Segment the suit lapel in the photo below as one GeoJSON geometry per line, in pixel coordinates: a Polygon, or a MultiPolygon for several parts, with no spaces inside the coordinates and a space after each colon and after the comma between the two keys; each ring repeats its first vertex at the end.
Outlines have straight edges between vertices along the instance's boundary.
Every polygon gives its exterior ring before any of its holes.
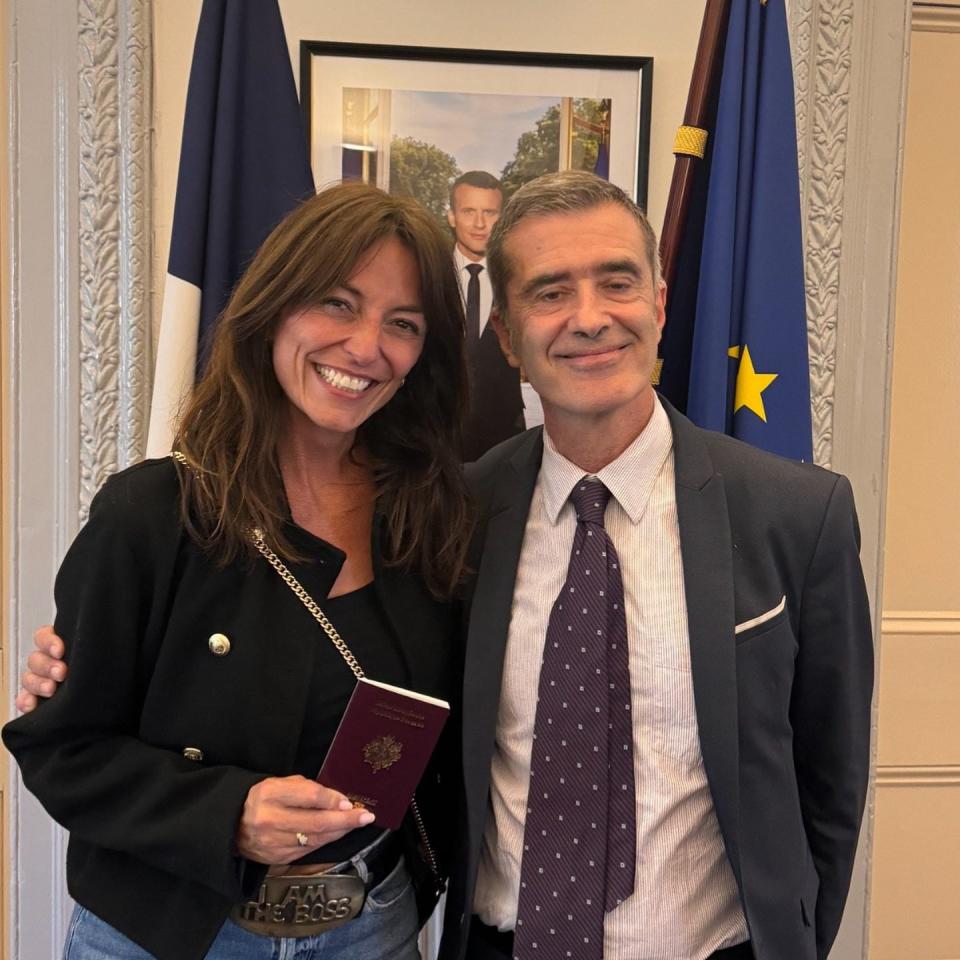
{"type": "Polygon", "coordinates": [[[721,830],[733,870],[740,885],[739,840],[739,773],[737,692],[734,632],[734,589],[730,527],[723,478],[715,471],[704,440],[696,427],[665,403],[673,431],[677,506],[687,608],[693,685],[702,756],[721,830]]]}
{"type": "Polygon", "coordinates": [[[529,433],[517,451],[502,463],[485,511],[487,519],[477,534],[482,538],[478,571],[470,605],[465,660],[463,746],[464,772],[472,855],[479,851],[479,842],[486,816],[488,790],[504,659],[517,569],[530,504],[542,456],[542,433],[538,430],[529,433]]]}

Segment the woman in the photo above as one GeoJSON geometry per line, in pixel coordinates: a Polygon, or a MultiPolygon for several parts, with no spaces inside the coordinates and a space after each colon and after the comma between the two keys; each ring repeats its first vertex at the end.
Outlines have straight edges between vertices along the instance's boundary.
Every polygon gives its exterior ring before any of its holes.
{"type": "Polygon", "coordinates": [[[273,551],[325,612],[362,668],[373,678],[449,699],[453,689],[453,594],[463,569],[469,521],[459,463],[459,423],[465,395],[462,305],[445,235],[417,205],[356,183],[328,188],[287,217],[267,239],[236,288],[217,329],[209,365],[182,418],[173,458],[143,462],[108,480],[58,574],[56,631],[68,642],[69,678],[48,705],[7,725],[3,739],[22,767],[24,782],[71,833],[67,867],[70,892],[78,902],[65,949],[65,958],[253,958],[278,956],[278,939],[301,933],[291,920],[307,889],[323,930],[300,940],[297,956],[396,958],[416,958],[417,913],[409,873],[422,876],[420,904],[425,911],[436,898],[440,818],[431,816],[440,792],[436,762],[418,790],[422,824],[409,815],[399,836],[379,829],[372,815],[314,781],[355,681],[347,663],[266,556],[273,551]],[[276,912],[264,909],[268,876],[293,872],[297,877],[276,912]],[[366,887],[366,905],[356,917],[327,891],[366,887]]]}

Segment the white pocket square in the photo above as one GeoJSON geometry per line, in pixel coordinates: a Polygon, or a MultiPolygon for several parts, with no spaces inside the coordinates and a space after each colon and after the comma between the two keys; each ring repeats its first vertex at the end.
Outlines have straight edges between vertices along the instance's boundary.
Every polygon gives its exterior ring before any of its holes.
{"type": "Polygon", "coordinates": [[[772,619],[781,613],[785,609],[786,597],[784,595],[776,606],[764,613],[758,616],[743,622],[735,626],[735,636],[739,634],[764,623],[772,619]]]}

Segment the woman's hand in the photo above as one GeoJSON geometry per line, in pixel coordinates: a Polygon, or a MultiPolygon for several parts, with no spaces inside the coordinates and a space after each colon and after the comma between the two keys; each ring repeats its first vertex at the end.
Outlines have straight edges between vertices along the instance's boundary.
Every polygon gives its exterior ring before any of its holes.
{"type": "Polygon", "coordinates": [[[340,838],[353,829],[367,825],[375,819],[373,813],[356,807],[342,794],[301,776],[290,776],[282,778],[268,778],[255,785],[248,793],[236,834],[236,845],[239,853],[247,859],[266,864],[282,864],[289,863],[324,845],[340,838]],[[301,845],[298,841],[298,834],[307,836],[307,844],[301,845]]]}
{"type": "Polygon", "coordinates": [[[52,625],[45,625],[36,630],[34,634],[35,651],[28,656],[27,667],[21,678],[21,686],[15,701],[17,709],[25,714],[34,710],[38,703],[38,697],[48,698],[54,694],[59,683],[63,681],[67,674],[67,665],[61,661],[65,651],[64,642],[55,634],[52,625]]]}

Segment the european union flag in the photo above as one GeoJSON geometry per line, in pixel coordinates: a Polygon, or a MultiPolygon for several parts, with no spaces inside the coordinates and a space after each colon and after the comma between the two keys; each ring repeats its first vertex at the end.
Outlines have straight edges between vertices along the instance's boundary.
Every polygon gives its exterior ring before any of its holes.
{"type": "Polygon", "coordinates": [[[699,425],[731,434],[759,447],[799,460],[812,459],[808,358],[793,81],[784,0],[732,0],[711,154],[691,358],[687,414],[699,425]]]}
{"type": "Polygon", "coordinates": [[[308,150],[278,0],[203,0],[188,88],[170,251],[156,368],[147,455],[162,456],[169,452],[178,411],[203,361],[205,341],[247,262],[278,221],[314,190],[308,150]]]}

